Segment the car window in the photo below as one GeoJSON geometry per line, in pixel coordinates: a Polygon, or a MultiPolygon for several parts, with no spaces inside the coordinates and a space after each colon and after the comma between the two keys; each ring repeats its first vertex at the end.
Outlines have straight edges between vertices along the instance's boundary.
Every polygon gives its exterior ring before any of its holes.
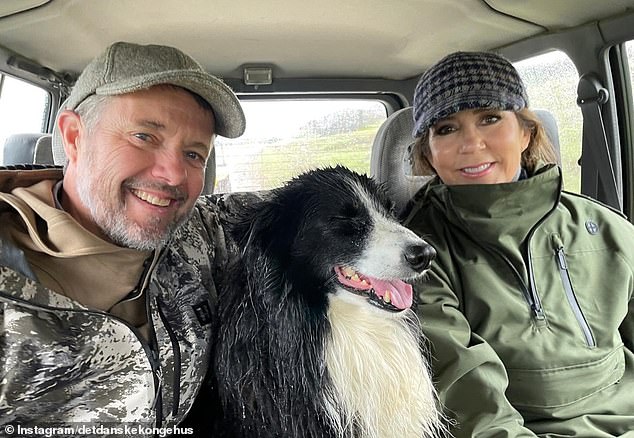
{"type": "Polygon", "coordinates": [[[372,143],[377,130],[387,116],[386,106],[379,100],[365,99],[305,99],[271,100],[242,100],[247,122],[245,134],[235,140],[220,137],[216,138],[216,183],[215,192],[221,193],[264,190],[280,186],[288,179],[312,168],[341,164],[362,173],[369,173],[372,143]]]}
{"type": "Polygon", "coordinates": [[[630,83],[634,83],[634,40],[630,40],[630,41],[625,42],[625,46],[627,54],[629,71],[630,83]]]}
{"type": "Polygon", "coordinates": [[[630,84],[624,84],[623,91],[629,93],[629,105],[623,113],[624,121],[619,121],[627,131],[628,126],[630,132],[623,137],[627,142],[623,151],[624,162],[623,189],[623,195],[625,210],[629,217],[633,217],[634,207],[634,171],[634,163],[631,162],[634,155],[634,141],[632,141],[632,123],[634,120],[632,116],[634,109],[631,104],[634,102],[634,40],[629,40],[624,43],[626,54],[627,62],[623,64],[627,66],[626,74],[630,84]]]}
{"type": "Polygon", "coordinates": [[[550,111],[554,116],[558,124],[561,162],[565,190],[581,193],[581,168],[578,163],[582,149],[582,132],[583,122],[581,110],[576,103],[577,87],[579,78],[576,68],[568,56],[562,51],[553,51],[548,53],[523,60],[514,64],[526,85],[530,107],[534,109],[544,109],[550,111]]]}
{"type": "Polygon", "coordinates": [[[0,74],[0,164],[3,160],[3,146],[7,137],[13,134],[22,133],[36,133],[45,131],[50,105],[50,95],[46,90],[34,85],[7,75],[0,74]]]}

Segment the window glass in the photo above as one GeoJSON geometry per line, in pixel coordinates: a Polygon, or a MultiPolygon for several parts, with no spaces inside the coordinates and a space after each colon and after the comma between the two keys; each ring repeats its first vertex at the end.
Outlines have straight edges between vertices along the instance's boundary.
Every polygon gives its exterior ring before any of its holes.
{"type": "Polygon", "coordinates": [[[3,146],[7,137],[17,133],[35,133],[44,131],[48,114],[50,95],[46,90],[24,81],[5,75],[0,74],[0,164],[3,160],[3,146]]]}
{"type": "Polygon", "coordinates": [[[627,54],[629,69],[630,83],[634,85],[634,69],[633,71],[634,65],[634,41],[626,41],[625,46],[627,54]]]}
{"type": "MultiPolygon", "coordinates": [[[[629,72],[630,88],[630,92],[634,93],[634,40],[625,42],[625,47],[627,55],[627,61],[629,72]]],[[[631,99],[634,101],[634,94],[631,99]]]]}
{"type": "Polygon", "coordinates": [[[245,134],[238,139],[227,139],[219,136],[216,140],[216,193],[265,190],[280,186],[286,181],[303,172],[315,168],[340,164],[362,173],[369,173],[371,149],[374,137],[380,125],[388,117],[384,103],[377,100],[307,99],[293,100],[242,100],[247,122],[245,134]]]}
{"type": "Polygon", "coordinates": [[[559,149],[563,174],[564,187],[566,190],[579,193],[581,189],[581,170],[578,161],[581,156],[582,144],[582,131],[583,121],[581,111],[576,102],[578,80],[579,78],[576,68],[568,56],[563,51],[552,51],[514,64],[521,76],[526,86],[529,99],[529,106],[533,109],[544,109],[550,111],[554,116],[557,122],[559,134],[559,149]]]}

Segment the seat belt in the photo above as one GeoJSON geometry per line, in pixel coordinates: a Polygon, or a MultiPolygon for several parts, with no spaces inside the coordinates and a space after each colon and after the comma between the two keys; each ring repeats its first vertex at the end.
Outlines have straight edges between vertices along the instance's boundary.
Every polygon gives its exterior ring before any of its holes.
{"type": "MultiPolygon", "coordinates": [[[[583,121],[582,158],[595,163],[597,168],[598,187],[602,188],[605,196],[604,202],[614,208],[623,211],[622,202],[615,175],[604,125],[602,119],[601,106],[609,101],[609,92],[601,86],[600,81],[592,74],[586,74],[580,77],[577,91],[578,95],[577,103],[582,109],[583,121]]],[[[594,186],[593,176],[582,167],[582,187],[589,187],[594,186]]]]}

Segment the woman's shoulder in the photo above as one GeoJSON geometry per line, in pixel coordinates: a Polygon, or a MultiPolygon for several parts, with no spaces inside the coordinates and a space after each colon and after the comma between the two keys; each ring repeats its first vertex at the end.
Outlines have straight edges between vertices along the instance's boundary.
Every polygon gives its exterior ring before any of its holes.
{"type": "Polygon", "coordinates": [[[609,218],[613,218],[615,221],[619,222],[623,221],[628,224],[632,225],[628,220],[626,215],[620,211],[589,196],[583,194],[562,190],[561,199],[560,203],[564,205],[568,205],[577,209],[583,209],[586,211],[609,218]]]}
{"type": "Polygon", "coordinates": [[[634,226],[623,213],[588,196],[563,191],[559,205],[564,209],[557,209],[565,213],[558,216],[567,222],[574,222],[574,227],[569,223],[563,223],[564,229],[573,230],[577,237],[586,236],[585,242],[593,242],[594,247],[600,242],[615,250],[622,251],[634,264],[634,226]]]}
{"type": "Polygon", "coordinates": [[[437,176],[434,176],[427,180],[423,186],[419,189],[416,192],[406,204],[399,214],[399,217],[404,224],[412,221],[421,211],[425,211],[425,207],[430,203],[432,193],[435,187],[441,186],[442,184],[437,176]]]}

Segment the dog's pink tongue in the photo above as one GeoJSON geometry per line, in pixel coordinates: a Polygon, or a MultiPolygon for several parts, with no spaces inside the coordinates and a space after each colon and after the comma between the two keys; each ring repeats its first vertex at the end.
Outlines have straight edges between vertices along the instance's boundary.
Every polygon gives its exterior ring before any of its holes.
{"type": "Polygon", "coordinates": [[[393,306],[403,310],[411,307],[413,300],[413,291],[412,286],[400,280],[383,280],[375,278],[370,279],[374,293],[380,297],[384,297],[387,290],[390,292],[390,301],[393,306]]]}

